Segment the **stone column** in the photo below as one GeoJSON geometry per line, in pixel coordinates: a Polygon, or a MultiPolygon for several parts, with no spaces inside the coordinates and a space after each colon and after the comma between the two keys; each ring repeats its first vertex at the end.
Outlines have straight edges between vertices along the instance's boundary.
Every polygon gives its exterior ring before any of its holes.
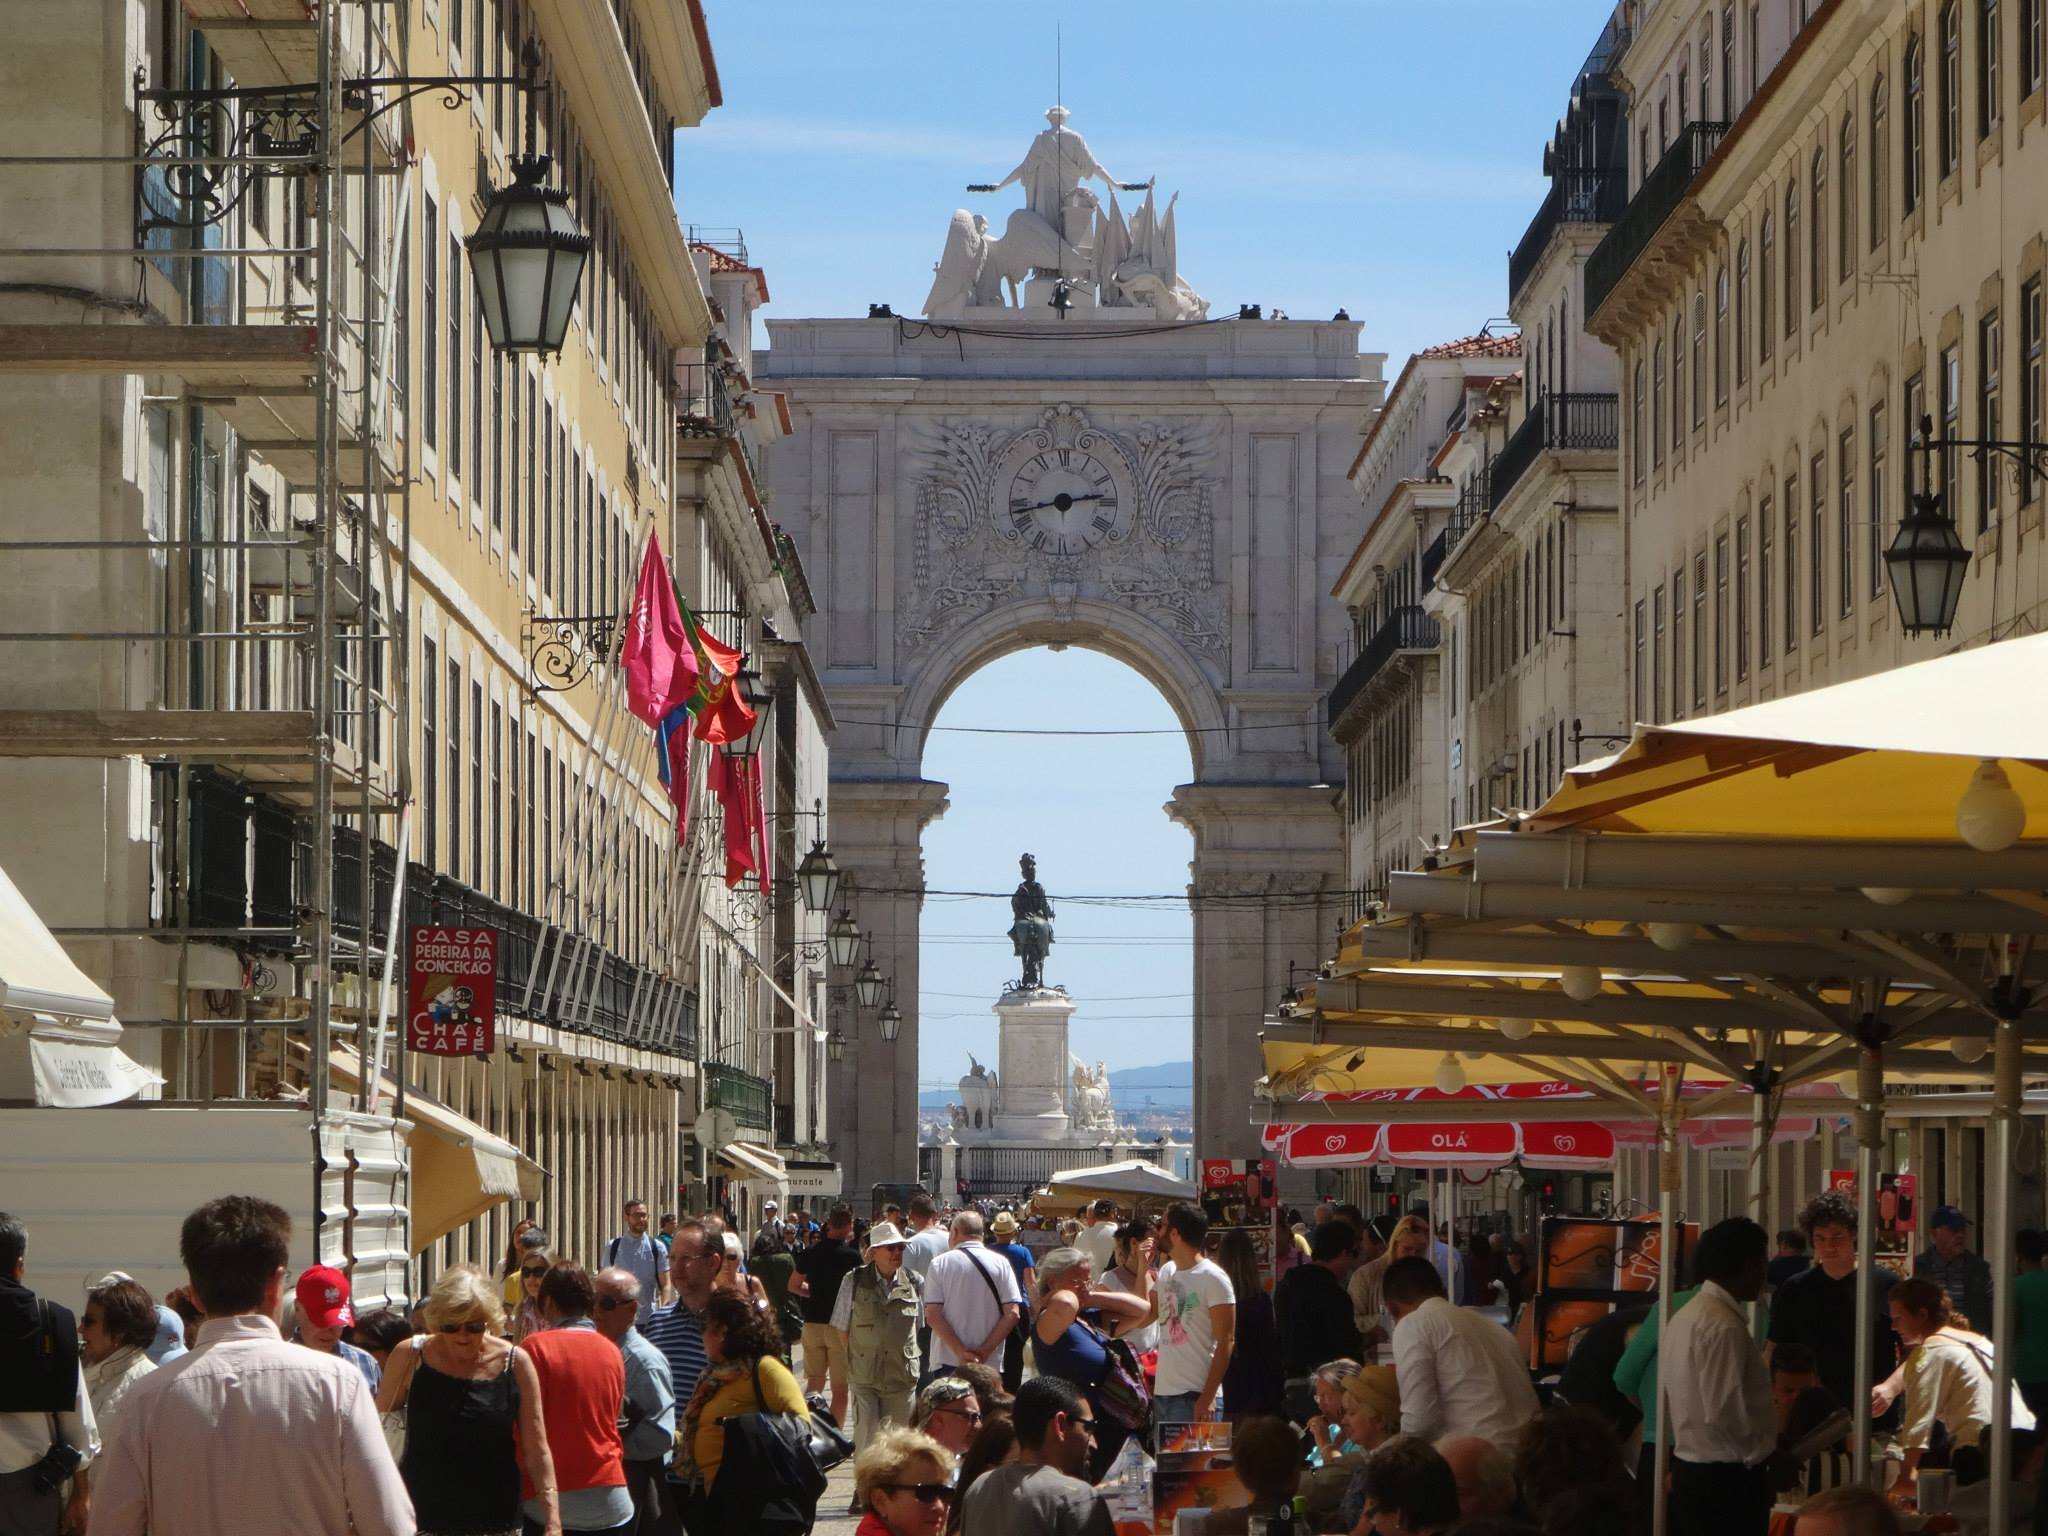
{"type": "Polygon", "coordinates": [[[867,1190],[874,1182],[908,1182],[917,1179],[917,1073],[919,1054],[918,966],[919,926],[924,879],[921,833],[947,809],[945,784],[922,780],[841,780],[832,780],[830,804],[832,849],[846,873],[852,912],[863,933],[872,935],[875,964],[894,985],[894,996],[905,1020],[896,1042],[882,1041],[875,1012],[849,1001],[837,1021],[848,1042],[844,1060],[830,1068],[831,1143],[843,1172],[844,1199],[863,1209],[867,1190]]]}
{"type": "Polygon", "coordinates": [[[1197,784],[1177,788],[1167,812],[1193,832],[1195,848],[1189,890],[1194,909],[1194,1156],[1241,1158],[1261,1155],[1259,1131],[1250,1124],[1251,1085],[1263,1073],[1256,1033],[1287,983],[1289,963],[1312,968],[1333,953],[1343,907],[1344,851],[1336,788],[1326,785],[1197,784]]]}
{"type": "Polygon", "coordinates": [[[1069,1021],[1076,1007],[1063,993],[1044,988],[1006,992],[994,1008],[1000,1019],[996,1133],[1005,1138],[1051,1142],[1067,1140],[1070,1122],[1067,1102],[1069,1021]]]}

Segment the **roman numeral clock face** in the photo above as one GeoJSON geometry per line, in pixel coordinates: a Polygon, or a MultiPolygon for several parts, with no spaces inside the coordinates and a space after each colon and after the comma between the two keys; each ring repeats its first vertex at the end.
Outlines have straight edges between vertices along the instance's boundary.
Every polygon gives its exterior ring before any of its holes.
{"type": "Polygon", "coordinates": [[[1103,460],[1080,448],[1048,448],[1023,461],[1010,477],[1006,513],[1011,536],[1033,550],[1052,555],[1077,555],[1116,535],[1126,507],[1118,477],[1103,460]]]}

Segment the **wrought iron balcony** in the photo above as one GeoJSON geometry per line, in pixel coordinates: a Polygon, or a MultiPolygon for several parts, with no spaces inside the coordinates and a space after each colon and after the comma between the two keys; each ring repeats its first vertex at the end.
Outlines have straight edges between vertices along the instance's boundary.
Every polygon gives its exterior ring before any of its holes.
{"type": "Polygon", "coordinates": [[[773,1107],[770,1082],[729,1064],[706,1062],[701,1067],[704,1083],[704,1103],[706,1107],[720,1107],[729,1111],[739,1125],[764,1130],[772,1126],[773,1107]]]}
{"type": "Polygon", "coordinates": [[[1489,517],[1491,507],[1490,494],[1491,464],[1464,482],[1445,531],[1445,544],[1442,558],[1448,558],[1475,526],[1489,517]]]}
{"type": "Polygon", "coordinates": [[[1619,439],[1619,397],[1615,394],[1576,394],[1554,393],[1537,399],[1490,466],[1489,510],[1497,510],[1542,451],[1617,451],[1619,439]]]}
{"type": "Polygon", "coordinates": [[[1639,187],[1636,194],[1587,261],[1585,272],[1585,314],[1596,313],[1678,207],[1728,129],[1727,122],[1697,122],[1686,125],[1639,187]]]}
{"type": "Polygon", "coordinates": [[[1329,695],[1327,719],[1332,728],[1394,657],[1402,653],[1435,652],[1441,642],[1438,621],[1415,604],[1397,606],[1350,664],[1329,695]]]}
{"type": "Polygon", "coordinates": [[[1423,551],[1420,563],[1420,579],[1422,589],[1426,591],[1430,588],[1437,572],[1443,564],[1449,548],[1449,528],[1442,529],[1423,551]]]}
{"type": "Polygon", "coordinates": [[[1564,170],[1554,174],[1549,192],[1509,260],[1509,290],[1511,303],[1534,272],[1557,229],[1566,224],[1611,224],[1621,215],[1627,204],[1625,173],[1618,168],[1588,170],[1564,170]]]}

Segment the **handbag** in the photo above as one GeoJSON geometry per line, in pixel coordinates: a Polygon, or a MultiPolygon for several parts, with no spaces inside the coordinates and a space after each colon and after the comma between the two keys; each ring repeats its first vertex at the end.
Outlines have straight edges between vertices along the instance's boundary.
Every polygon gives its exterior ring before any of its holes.
{"type": "Polygon", "coordinates": [[[1076,1318],[1103,1349],[1108,1366],[1094,1390],[1097,1407],[1113,1422],[1130,1434],[1141,1434],[1149,1430],[1152,1418],[1152,1398],[1137,1358],[1127,1341],[1110,1336],[1092,1322],[1076,1318]]]}
{"type": "Polygon", "coordinates": [[[813,1448],[814,1423],[794,1413],[768,1411],[760,1382],[760,1359],[752,1364],[752,1383],[757,1405],[754,1413],[733,1415],[722,1421],[726,1432],[725,1453],[708,1499],[709,1529],[724,1532],[748,1532],[750,1536],[806,1536],[811,1530],[828,1479],[813,1448]]]}
{"type": "Polygon", "coordinates": [[[828,1471],[845,1461],[855,1451],[852,1439],[842,1428],[830,1411],[828,1398],[823,1392],[806,1395],[806,1404],[810,1411],[810,1444],[813,1457],[819,1467],[828,1471]]]}

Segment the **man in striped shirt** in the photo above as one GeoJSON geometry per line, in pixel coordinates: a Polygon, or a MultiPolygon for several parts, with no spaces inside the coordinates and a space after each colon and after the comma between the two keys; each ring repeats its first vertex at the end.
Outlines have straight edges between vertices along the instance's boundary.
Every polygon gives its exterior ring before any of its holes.
{"type": "Polygon", "coordinates": [[[668,1361],[678,1411],[687,1404],[708,1362],[702,1338],[701,1312],[710,1296],[724,1260],[724,1223],[717,1218],[687,1218],[676,1227],[670,1248],[669,1272],[676,1298],[671,1306],[645,1309],[639,1327],[643,1335],[668,1361]]]}

